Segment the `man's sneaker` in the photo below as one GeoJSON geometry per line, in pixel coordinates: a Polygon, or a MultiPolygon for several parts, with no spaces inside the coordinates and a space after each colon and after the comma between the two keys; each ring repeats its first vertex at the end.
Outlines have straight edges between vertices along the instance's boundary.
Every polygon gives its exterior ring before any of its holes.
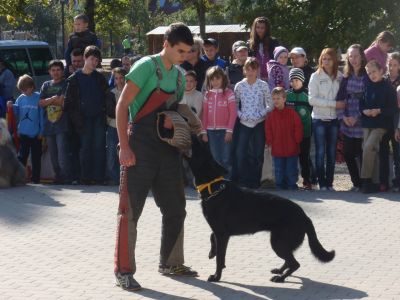
{"type": "Polygon", "coordinates": [[[140,284],[134,279],[132,274],[130,273],[124,274],[118,273],[117,273],[115,274],[116,278],[116,285],[121,287],[122,289],[132,291],[136,291],[141,289],[142,288],[140,284]]]}
{"type": "Polygon", "coordinates": [[[198,277],[198,275],[197,271],[194,270],[182,264],[183,265],[171,266],[163,265],[159,265],[159,273],[163,274],[164,275],[176,275],[181,276],[198,277]]]}

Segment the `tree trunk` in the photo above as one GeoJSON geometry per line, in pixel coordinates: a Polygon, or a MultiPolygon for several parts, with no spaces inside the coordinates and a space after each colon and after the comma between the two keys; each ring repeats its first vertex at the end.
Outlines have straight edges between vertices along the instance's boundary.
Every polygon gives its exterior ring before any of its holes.
{"type": "Polygon", "coordinates": [[[206,38],[206,32],[205,9],[205,5],[204,0],[199,0],[198,3],[197,10],[199,21],[200,32],[200,36],[204,39],[206,38]]]}
{"type": "Polygon", "coordinates": [[[86,0],[85,7],[85,14],[88,16],[89,20],[89,25],[88,27],[90,31],[95,32],[95,24],[94,20],[95,6],[95,0],[86,0]]]}

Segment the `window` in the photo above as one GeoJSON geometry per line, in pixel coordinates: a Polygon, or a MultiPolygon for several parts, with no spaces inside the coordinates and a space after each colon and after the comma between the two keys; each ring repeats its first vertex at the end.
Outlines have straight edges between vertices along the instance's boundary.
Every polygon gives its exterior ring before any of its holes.
{"type": "Polygon", "coordinates": [[[22,75],[24,74],[28,74],[32,77],[32,71],[30,67],[29,66],[29,60],[25,49],[24,48],[22,49],[8,49],[0,50],[0,55],[6,62],[7,66],[14,74],[17,78],[22,75]]]}
{"type": "Polygon", "coordinates": [[[48,75],[48,65],[49,63],[53,58],[49,48],[30,48],[28,49],[35,75],[36,76],[48,75]]]}

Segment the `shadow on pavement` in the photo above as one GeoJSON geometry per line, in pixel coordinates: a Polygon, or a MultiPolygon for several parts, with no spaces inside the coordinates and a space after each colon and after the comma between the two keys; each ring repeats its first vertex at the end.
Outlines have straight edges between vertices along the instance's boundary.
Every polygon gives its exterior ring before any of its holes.
{"type": "Polygon", "coordinates": [[[44,207],[63,207],[65,205],[55,200],[42,191],[43,187],[22,186],[24,187],[17,187],[9,189],[0,190],[0,222],[4,221],[19,225],[30,222],[41,214],[44,207]]]}
{"type": "Polygon", "coordinates": [[[142,288],[144,289],[134,292],[131,293],[137,295],[151,299],[162,299],[187,300],[191,300],[194,298],[191,298],[183,297],[171,294],[169,294],[162,292],[147,288],[142,288]]]}
{"type": "Polygon", "coordinates": [[[302,281],[300,289],[282,287],[283,283],[276,287],[266,286],[259,286],[249,285],[231,282],[223,282],[243,288],[249,289],[258,294],[272,299],[291,300],[298,298],[304,299],[305,298],[312,300],[323,300],[346,299],[361,299],[369,296],[366,292],[346,287],[314,281],[303,277],[292,276],[293,278],[297,278],[302,281]]]}

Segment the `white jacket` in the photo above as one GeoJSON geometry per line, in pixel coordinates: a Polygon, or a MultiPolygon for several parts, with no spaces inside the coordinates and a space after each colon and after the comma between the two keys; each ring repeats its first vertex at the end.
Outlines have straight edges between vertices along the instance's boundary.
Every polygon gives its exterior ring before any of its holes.
{"type": "Polygon", "coordinates": [[[313,105],[312,118],[315,119],[331,120],[337,118],[336,111],[336,96],[339,89],[339,85],[342,75],[338,70],[338,73],[336,79],[333,79],[327,74],[322,70],[319,72],[314,72],[311,76],[308,87],[309,91],[309,103],[312,107],[313,105]]]}

